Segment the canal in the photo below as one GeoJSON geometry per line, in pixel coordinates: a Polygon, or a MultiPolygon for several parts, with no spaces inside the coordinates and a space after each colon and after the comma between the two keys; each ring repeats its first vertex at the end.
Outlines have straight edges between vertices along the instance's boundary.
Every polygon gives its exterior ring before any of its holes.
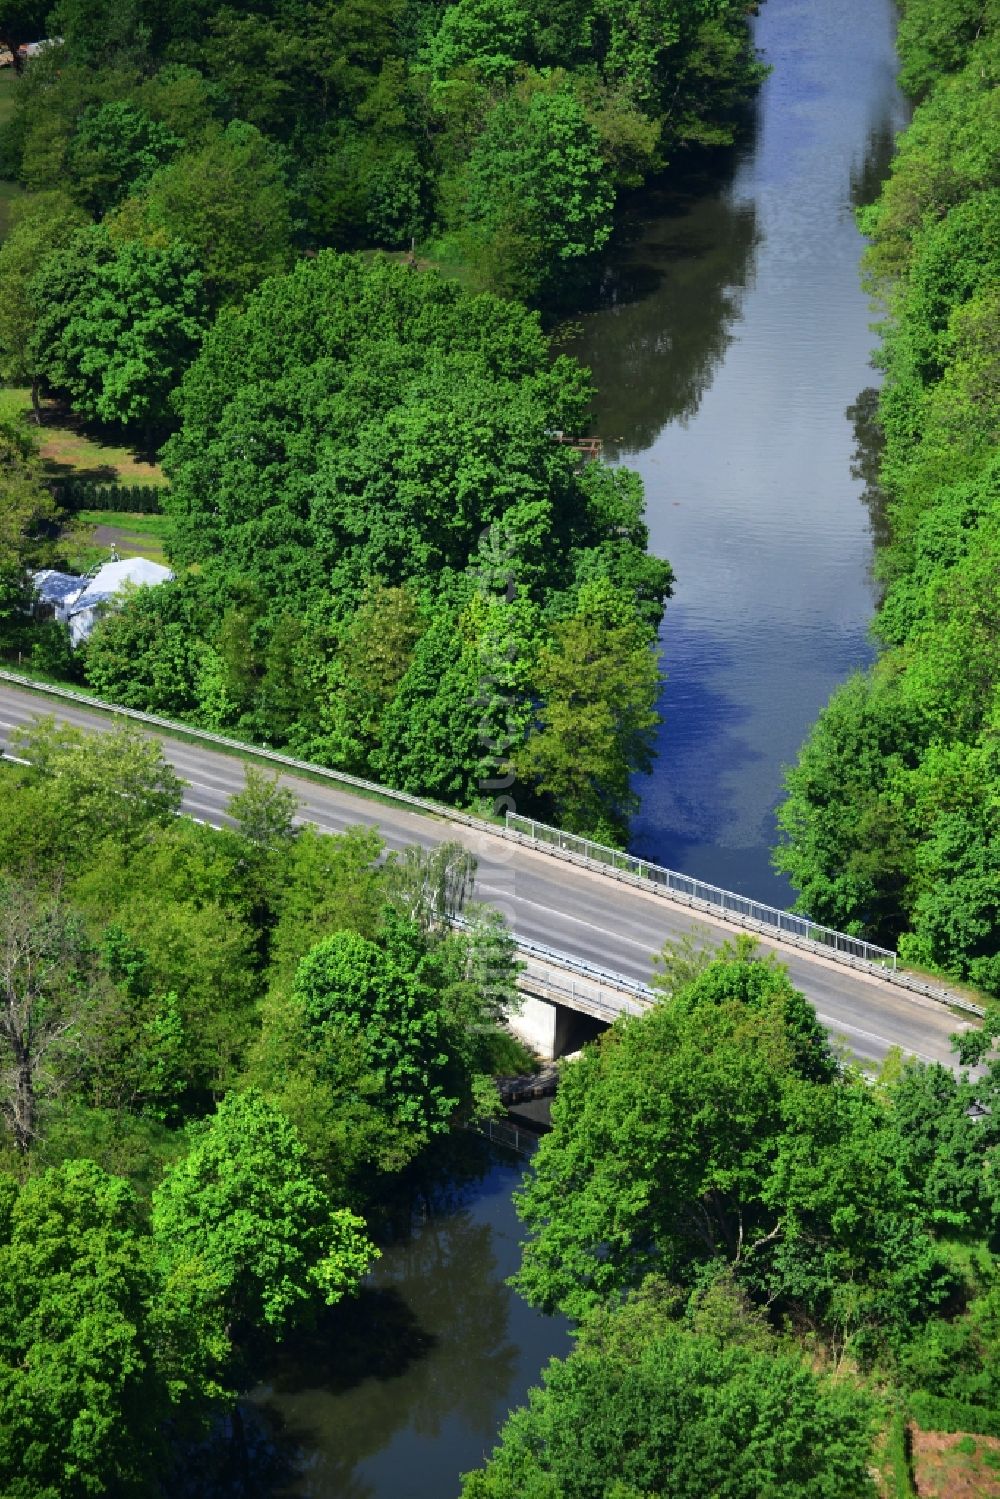
{"type": "Polygon", "coordinates": [[[889,0],[767,0],[755,24],[758,48],[773,70],[760,94],[754,130],[720,181],[693,181],[679,197],[648,196],[634,245],[606,271],[603,299],[569,347],[593,370],[598,391],[593,421],[610,457],[638,469],[645,482],[652,548],[672,561],[678,580],[663,626],[663,722],[653,776],[636,781],[642,807],[633,825],[633,851],[718,884],[785,906],[793,893],[769,866],[783,774],[833,687],[872,658],[866,632],[872,612],[871,533],[860,480],[851,476],[854,435],[848,409],[875,377],[869,366],[873,314],[858,279],[861,242],[853,210],[876,194],[907,111],[895,84],[894,13],[889,0]]]}

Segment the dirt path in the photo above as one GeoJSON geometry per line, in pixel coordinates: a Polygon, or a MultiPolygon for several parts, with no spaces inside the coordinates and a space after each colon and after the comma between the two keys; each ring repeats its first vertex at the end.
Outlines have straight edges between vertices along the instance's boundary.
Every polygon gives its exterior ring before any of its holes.
{"type": "Polygon", "coordinates": [[[114,545],[122,557],[140,555],[152,561],[164,562],[163,542],[159,539],[143,532],[140,527],[130,529],[102,524],[93,527],[93,538],[95,543],[109,548],[114,545]]]}
{"type": "Polygon", "coordinates": [[[912,1432],[912,1466],[919,1499],[1000,1499],[1000,1438],[936,1432],[925,1432],[913,1425],[912,1432]]]}

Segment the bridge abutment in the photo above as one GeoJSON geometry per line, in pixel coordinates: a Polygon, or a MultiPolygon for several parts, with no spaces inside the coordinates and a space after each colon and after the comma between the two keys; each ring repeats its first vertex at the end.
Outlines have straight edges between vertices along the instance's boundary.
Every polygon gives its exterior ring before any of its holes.
{"type": "Polygon", "coordinates": [[[535,995],[525,994],[519,1012],[508,1016],[507,1024],[512,1032],[526,1045],[544,1060],[554,1060],[578,1049],[606,1029],[606,1023],[587,1015],[535,995]]]}

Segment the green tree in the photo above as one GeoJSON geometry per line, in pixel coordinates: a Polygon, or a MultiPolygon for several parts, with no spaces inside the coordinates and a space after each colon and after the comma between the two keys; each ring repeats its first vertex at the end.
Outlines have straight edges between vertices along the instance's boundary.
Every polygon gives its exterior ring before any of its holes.
{"type": "Polygon", "coordinates": [[[31,889],[0,878],[0,1109],[16,1149],[24,1156],[38,1144],[46,1110],[84,1067],[100,1031],[107,998],[95,951],[78,916],[56,900],[35,894],[31,889]]]}
{"type": "Polygon", "coordinates": [[[278,903],[277,918],[271,941],[272,972],[278,981],[290,981],[298,964],[319,941],[339,930],[351,930],[369,938],[374,935],[384,898],[382,877],[375,867],[383,848],[381,837],[374,828],[353,827],[336,837],[320,833],[308,824],[302,828],[292,847],[278,903]]]}
{"type": "Polygon", "coordinates": [[[277,774],[271,777],[248,761],[244,767],[244,788],[230,799],[227,809],[229,815],[235,822],[242,837],[259,849],[263,855],[275,854],[286,849],[295,836],[294,818],[299,806],[298,798],[290,788],[282,785],[277,774]]]}
{"type": "Polygon", "coordinates": [[[575,613],[555,627],[553,642],[540,653],[536,679],[540,702],[538,722],[516,760],[519,775],[551,800],[557,821],[567,829],[614,843],[622,841],[630,812],[639,800],[630,785],[633,773],[650,771],[652,760],[652,733],[658,721],[655,705],[660,683],[657,661],[646,631],[605,583],[581,587],[575,613]]]}
{"type": "Polygon", "coordinates": [[[227,813],[236,823],[243,851],[238,873],[250,911],[251,924],[264,938],[273,925],[285,870],[296,833],[294,818],[300,802],[290,787],[282,785],[276,773],[272,778],[248,762],[244,769],[245,782],[243,790],[230,798],[227,813]]]}
{"type": "Polygon", "coordinates": [[[927,93],[942,76],[958,70],[966,61],[973,44],[989,21],[991,9],[989,0],[951,0],[947,4],[934,3],[930,0],[907,0],[902,9],[898,43],[901,58],[900,83],[911,97],[919,97],[927,93]]]}
{"type": "Polygon", "coordinates": [[[107,927],[119,929],[131,955],[126,966],[116,959],[111,973],[127,992],[110,1033],[103,1036],[103,1064],[91,1087],[95,1102],[135,1111],[154,1106],[157,1034],[170,1032],[175,1074],[183,1072],[185,1114],[201,1115],[237,1079],[256,1026],[255,1006],[259,997],[261,964],[266,960],[269,911],[260,898],[257,867],[247,861],[247,844],[230,830],[210,830],[181,817],[166,826],[152,828],[142,843],[125,849],[112,843],[88,844],[86,859],[72,881],[72,899],[107,943],[107,927]],[[138,963],[142,981],[137,985],[129,979],[132,963],[138,963]]]}
{"type": "Polygon", "coordinates": [[[409,792],[467,806],[474,801],[490,768],[482,722],[477,710],[482,694],[483,673],[477,647],[459,634],[451,609],[441,608],[417,643],[412,661],[382,719],[379,748],[371,757],[378,776],[409,792]]]}
{"type": "Polygon", "coordinates": [[[134,241],[115,245],[104,225],[79,231],[65,248],[49,254],[30,285],[36,317],[28,355],[48,385],[63,394],[89,419],[131,428],[149,444],[170,421],[169,394],[196,352],[206,320],[203,281],[193,252],[181,245],[155,249],[134,241]]]}
{"type": "Polygon", "coordinates": [[[500,98],[488,115],[461,179],[457,215],[472,258],[488,286],[506,295],[532,300],[564,295],[611,236],[614,193],[604,174],[597,137],[566,75],[557,71],[549,76],[535,75],[517,85],[509,95],[500,98]]]}
{"type": "Polygon", "coordinates": [[[163,1428],[171,1413],[169,1390],[157,1363],[157,1336],[151,1305],[157,1292],[148,1245],[139,1232],[135,1202],[129,1185],[81,1159],[49,1170],[19,1186],[9,1177],[0,1178],[0,1484],[6,1493],[33,1499],[57,1495],[72,1499],[103,1493],[141,1496],[152,1492],[166,1464],[163,1428]]]}
{"type": "MultiPolygon", "coordinates": [[[[669,569],[643,554],[647,540],[636,481],[593,479],[551,434],[582,422],[585,383],[567,360],[549,360],[537,320],[513,305],[468,296],[437,278],[388,264],[322,254],[252,296],[245,313],[220,317],[182,387],[182,428],[166,447],[176,561],[201,567],[162,599],[125,607],[120,621],[97,632],[87,662],[96,687],[160,702],[159,677],[173,686],[173,663],[186,628],[170,629],[187,598],[206,646],[197,664],[185,652],[174,702],[191,701],[215,722],[239,722],[270,734],[272,722],[301,753],[429,795],[472,803],[513,757],[532,715],[538,648],[574,604],[595,602],[625,633],[609,630],[601,645],[634,647],[627,666],[639,674],[630,699],[654,690],[655,668],[644,654],[669,589],[669,569]],[[287,621],[292,598],[301,604],[298,636],[287,621]]],[[[641,737],[626,708],[614,718],[602,772],[623,781],[641,737]]],[[[590,685],[596,693],[618,687],[611,670],[593,669],[590,685]]]]}
{"type": "Polygon", "coordinates": [[[55,33],[63,37],[67,50],[74,58],[88,67],[95,68],[112,61],[137,59],[143,56],[148,7],[139,0],[87,0],[59,0],[51,12],[50,21],[55,33]]]}
{"type": "Polygon", "coordinates": [[[984,1276],[985,1284],[961,1317],[935,1318],[921,1328],[901,1356],[901,1372],[903,1385],[911,1392],[911,1403],[922,1424],[939,1424],[945,1429],[998,1434],[997,1410],[1000,1399],[1000,1293],[994,1267],[984,1276]]]}
{"type": "Polygon", "coordinates": [[[999,59],[996,6],[956,3],[935,8],[908,0],[899,34],[903,82],[923,99],[902,137],[878,202],[859,217],[872,242],[864,258],[868,283],[887,308],[878,360],[886,372],[877,410],[884,439],[879,478],[888,503],[877,568],[886,591],[875,627],[884,652],[872,670],[838,690],[802,749],[778,817],[785,839],[775,858],[801,892],[799,906],[821,921],[872,935],[910,961],[996,992],[1000,989],[996,855],[998,624],[996,519],[998,512],[997,427],[996,248],[1000,211],[996,118],[999,59]]]}
{"type": "Polygon", "coordinates": [[[837,1076],[815,1018],[779,969],[745,953],[711,963],[692,983],[642,1017],[619,1023],[564,1074],[553,1110],[553,1130],[535,1156],[534,1173],[518,1199],[518,1210],[531,1233],[515,1284],[533,1304],[579,1316],[598,1304],[613,1303],[650,1273],[687,1283],[724,1264],[754,1297],[824,1330],[839,1348],[847,1340],[866,1356],[928,1315],[958,1289],[955,1274],[912,1212],[912,1192],[899,1165],[899,1148],[882,1103],[860,1081],[837,1076]]]}
{"type": "MultiPolygon", "coordinates": [[[[398,1172],[459,1117],[495,1113],[499,1102],[491,1074],[510,1062],[513,1047],[501,1021],[518,1004],[516,948],[499,915],[469,907],[465,927],[455,932],[446,919],[469,874],[454,845],[438,857],[423,856],[388,866],[387,878],[362,865],[362,893],[352,901],[344,888],[326,892],[303,933],[288,921],[308,891],[297,892],[280,919],[275,941],[274,986],[264,1006],[262,1032],[250,1060],[250,1077],[294,1120],[312,1159],[337,1188],[363,1198],[379,1189],[372,1172],[398,1172]],[[288,987],[289,961],[309,930],[329,933],[306,953],[288,987]],[[355,930],[329,930],[349,912],[355,930]]],[[[339,881],[374,849],[357,829],[344,839],[301,841],[296,849],[309,851],[302,870],[311,878],[323,859],[339,881]]]]}
{"type": "Polygon", "coordinates": [[[925,1216],[943,1234],[990,1237],[994,1234],[1000,1200],[1000,1188],[992,1168],[998,1144],[997,1099],[1000,1075],[994,1065],[976,1083],[946,1067],[909,1059],[886,1085],[901,1164],[915,1196],[922,1201],[925,1216]]]}
{"type": "Polygon", "coordinates": [[[151,234],[160,231],[173,241],[193,248],[213,307],[243,300],[260,282],[289,268],[292,226],[288,195],[276,153],[259,131],[242,121],[236,121],[213,133],[200,149],[187,151],[151,179],[144,196],[141,215],[151,234]]]}
{"type": "Polygon", "coordinates": [[[660,1004],[639,1020],[620,1023],[565,1073],[553,1109],[553,1129],[536,1154],[534,1172],[518,1200],[518,1211],[532,1233],[516,1283],[529,1300],[548,1309],[559,1307],[574,1315],[639,1283],[647,1272],[675,1276],[703,1257],[744,1258],[760,1252],[753,1244],[773,1232],[774,1218],[752,1214],[750,1201],[760,1197],[782,1124],[782,1101],[795,1063],[784,1017],[794,992],[785,978],[751,959],[737,963],[737,988],[764,980],[764,992],[752,1008],[738,999],[681,1007],[676,1000],[660,1004]],[[637,1107],[644,1097],[656,1101],[648,1109],[637,1107]]]}
{"type": "Polygon", "coordinates": [[[391,588],[375,586],[370,589],[347,626],[336,657],[337,690],[331,693],[324,718],[324,736],[334,749],[337,760],[353,772],[363,771],[382,746],[384,719],[410,666],[423,624],[410,589],[405,586],[391,588]]]}
{"type": "MultiPolygon", "coordinates": [[[[105,609],[85,647],[85,669],[88,682],[102,698],[126,706],[166,715],[183,717],[197,708],[200,681],[207,670],[204,637],[207,630],[207,611],[196,581],[188,577],[141,589],[105,609]]],[[[213,720],[211,728],[222,727],[213,720]]]]}
{"type": "Polygon", "coordinates": [[[293,579],[296,596],[328,594],[378,577],[395,587],[410,573],[422,578],[443,565],[462,568],[484,526],[523,496],[536,501],[549,488],[564,507],[574,488],[571,457],[550,441],[547,430],[581,423],[585,400],[585,381],[567,359],[550,362],[539,323],[521,309],[470,296],[433,275],[413,275],[397,265],[323,253],[252,295],[244,313],[218,318],[179,394],[181,429],[164,451],[171,482],[168,504],[177,524],[178,561],[222,562],[232,574],[278,590],[293,579]],[[470,452],[465,437],[480,423],[488,424],[470,452]],[[231,442],[240,456],[217,466],[231,442]],[[456,407],[456,431],[442,412],[456,407]]]}
{"type": "Polygon", "coordinates": [[[616,1311],[594,1314],[583,1323],[575,1350],[565,1360],[551,1360],[527,1405],[510,1416],[485,1470],[464,1477],[463,1499],[510,1499],[557,1494],[563,1499],[638,1499],[645,1496],[697,1499],[710,1493],[752,1499],[763,1494],[789,1499],[817,1495],[874,1499],[876,1489],[871,1475],[872,1405],[852,1383],[815,1375],[797,1354],[780,1350],[730,1291],[711,1290],[682,1320],[683,1299],[653,1281],[616,1311]]]}
{"type": "Polygon", "coordinates": [[[35,447],[26,431],[13,421],[0,419],[0,643],[22,634],[32,596],[29,570],[37,568],[52,560],[54,551],[51,534],[61,515],[49,489],[43,484],[35,447]]]}
{"type": "Polygon", "coordinates": [[[427,65],[439,79],[469,65],[484,82],[509,83],[516,71],[518,62],[527,56],[530,44],[530,9],[522,4],[507,2],[499,5],[489,5],[480,0],[459,0],[442,12],[440,22],[427,48],[427,65]]]}
{"type": "Polygon", "coordinates": [[[461,915],[474,884],[476,868],[476,857],[460,843],[447,841],[429,850],[412,844],[389,857],[385,869],[387,898],[399,912],[426,932],[447,930],[449,923],[461,915]]]}
{"type": "Polygon", "coordinates": [[[86,109],[69,144],[68,162],[73,193],[94,217],[102,217],[129,192],[143,188],[159,167],[163,166],[182,147],[183,142],[164,125],[133,104],[121,100],[86,109]]]}
{"type": "Polygon", "coordinates": [[[338,932],[318,944],[301,962],[295,978],[295,992],[320,1047],[345,1033],[359,1041],[366,1069],[376,1076],[390,1130],[408,1137],[417,1150],[434,1134],[445,1132],[460,1100],[452,1088],[445,1022],[430,968],[427,943],[414,924],[391,916],[381,941],[372,941],[352,932],[338,932]]]}
{"type": "Polygon", "coordinates": [[[65,247],[75,231],[87,223],[86,214],[62,190],[30,194],[12,205],[11,222],[0,248],[0,375],[11,384],[30,383],[36,420],[39,410],[38,371],[30,354],[36,307],[31,295],[31,283],[47,256],[53,251],[65,247]]]}
{"type": "Polygon", "coordinates": [[[16,752],[28,762],[19,775],[24,786],[42,791],[52,824],[62,829],[63,862],[69,865],[86,846],[107,838],[127,848],[142,842],[152,826],[164,826],[180,808],[183,784],[166,761],[160,743],[127,724],[99,732],[88,732],[48,717],[16,730],[11,739],[16,752]]]}
{"type": "Polygon", "coordinates": [[[899,776],[915,764],[924,734],[919,716],[896,689],[893,681],[856,676],[833,696],[786,779],[787,799],[778,811],[778,824],[786,840],[775,853],[775,863],[801,892],[797,905],[812,918],[838,928],[859,931],[882,943],[893,944],[900,930],[914,864],[914,848],[897,789],[899,776]]]}
{"type": "Polygon", "coordinates": [[[206,1278],[217,1318],[235,1343],[260,1326],[275,1334],[308,1316],[319,1302],[329,1305],[354,1292],[377,1252],[364,1235],[364,1222],[346,1210],[332,1208],[321,1186],[308,1170],[302,1146],[289,1122],[255,1092],[227,1095],[213,1117],[194,1131],[190,1152],[167,1173],[153,1197],[152,1225],[157,1254],[165,1275],[173,1280],[199,1270],[206,1278]]]}
{"type": "Polygon", "coordinates": [[[866,258],[866,271],[874,285],[885,289],[905,270],[922,227],[944,216],[950,208],[980,189],[996,185],[999,149],[996,132],[996,82],[1000,62],[995,28],[981,36],[960,72],[938,78],[932,94],[918,107],[907,130],[901,135],[889,176],[877,203],[860,215],[861,228],[875,240],[866,258]]]}

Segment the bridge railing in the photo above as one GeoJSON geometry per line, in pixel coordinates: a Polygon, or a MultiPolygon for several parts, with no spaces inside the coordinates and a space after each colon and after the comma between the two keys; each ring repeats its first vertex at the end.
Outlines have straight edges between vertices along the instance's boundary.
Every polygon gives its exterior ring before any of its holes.
{"type": "Polygon", "coordinates": [[[568,1007],[588,1014],[600,1020],[612,1023],[623,1013],[637,1013],[647,1006],[655,996],[645,985],[632,984],[625,978],[601,978],[578,972],[575,966],[558,966],[554,961],[527,956],[522,958],[519,987],[529,992],[538,991],[542,997],[562,999],[568,1007]]]}
{"type": "Polygon", "coordinates": [[[560,851],[606,873],[610,869],[656,885],[687,903],[700,905],[730,920],[736,919],[758,928],[771,929],[777,937],[797,939],[828,948],[831,954],[856,959],[895,970],[897,958],[893,951],[816,923],[806,917],[777,908],[619,850],[561,830],[515,813],[507,812],[507,827],[538,845],[560,851]]]}
{"type": "Polygon", "coordinates": [[[0,680],[96,711],[130,719],[159,730],[263,760],[288,770],[301,772],[338,784],[345,788],[458,824],[483,834],[546,850],[618,878],[652,885],[694,909],[700,909],[756,931],[821,951],[851,966],[876,966],[886,977],[904,988],[977,1015],[982,1008],[950,991],[895,969],[897,954],[800,917],[627,854],[510,812],[505,827],[440,803],[289,756],[274,750],[136,709],[127,708],[72,689],[38,681],[19,672],[0,668],[0,680]]]}
{"type": "MultiPolygon", "coordinates": [[[[543,990],[546,995],[564,998],[570,1007],[580,1009],[610,1023],[624,1011],[636,1013],[650,1004],[656,997],[655,991],[645,983],[595,965],[544,945],[515,935],[514,940],[520,972],[519,987],[529,990],[543,990]]],[[[470,924],[461,914],[448,917],[449,924],[460,930],[467,930],[470,924]]]]}

